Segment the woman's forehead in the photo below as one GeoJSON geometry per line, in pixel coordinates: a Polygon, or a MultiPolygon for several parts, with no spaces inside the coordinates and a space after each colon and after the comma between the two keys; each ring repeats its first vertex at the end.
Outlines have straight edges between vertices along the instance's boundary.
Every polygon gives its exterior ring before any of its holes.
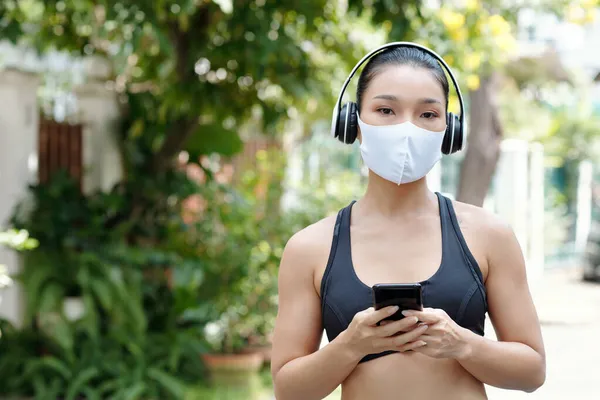
{"type": "Polygon", "coordinates": [[[365,101],[377,96],[387,95],[407,97],[408,96],[437,98],[440,101],[444,101],[445,97],[443,89],[441,84],[431,70],[420,67],[415,67],[408,65],[393,65],[386,66],[377,72],[371,81],[365,93],[365,101]]]}

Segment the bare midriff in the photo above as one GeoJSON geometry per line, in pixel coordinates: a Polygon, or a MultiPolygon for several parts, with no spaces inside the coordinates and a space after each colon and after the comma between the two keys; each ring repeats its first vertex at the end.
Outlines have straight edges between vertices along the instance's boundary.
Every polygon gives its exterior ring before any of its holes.
{"type": "Polygon", "coordinates": [[[342,400],[414,400],[487,400],[484,385],[463,368],[457,361],[448,359],[436,359],[414,352],[392,354],[359,364],[342,385],[342,400]]]}

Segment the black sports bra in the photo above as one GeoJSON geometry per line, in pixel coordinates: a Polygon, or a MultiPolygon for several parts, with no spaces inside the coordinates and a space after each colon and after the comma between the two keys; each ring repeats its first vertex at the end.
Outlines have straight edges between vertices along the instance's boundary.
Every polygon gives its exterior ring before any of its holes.
{"type": "MultiPolygon", "coordinates": [[[[423,288],[423,301],[424,307],[443,309],[456,323],[480,335],[484,335],[485,316],[487,311],[486,291],[481,270],[468,248],[461,231],[451,201],[437,192],[439,206],[442,235],[442,259],[439,269],[427,280],[420,282],[423,288]]],[[[372,306],[372,289],[361,281],[356,274],[351,257],[350,220],[353,202],[338,212],[329,259],[321,283],[321,300],[323,325],[330,342],[347,328],[355,314],[372,306]]],[[[368,355],[360,361],[363,362],[393,353],[391,350],[381,353],[368,355]]]]}

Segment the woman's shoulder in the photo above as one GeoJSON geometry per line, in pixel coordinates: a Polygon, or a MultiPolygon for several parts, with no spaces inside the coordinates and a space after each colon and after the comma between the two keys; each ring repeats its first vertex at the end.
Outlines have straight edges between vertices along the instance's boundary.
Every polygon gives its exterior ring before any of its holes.
{"type": "Polygon", "coordinates": [[[476,230],[480,233],[487,234],[500,234],[505,233],[508,231],[512,232],[512,229],[509,224],[496,214],[484,208],[470,204],[452,200],[458,222],[462,230],[466,228],[476,230]]]}
{"type": "Polygon", "coordinates": [[[309,252],[322,251],[324,247],[328,250],[330,246],[336,221],[336,215],[330,215],[302,229],[294,234],[288,241],[286,247],[302,253],[309,252]]]}
{"type": "Polygon", "coordinates": [[[511,225],[498,215],[484,208],[461,202],[453,201],[460,228],[469,245],[481,250],[480,254],[485,255],[485,259],[495,258],[499,251],[501,256],[509,249],[519,250],[517,238],[511,225]]]}
{"type": "Polygon", "coordinates": [[[505,254],[510,249],[516,249],[513,245],[515,238],[513,231],[510,225],[504,221],[501,217],[494,213],[481,207],[456,201],[452,201],[461,231],[471,252],[477,261],[486,282],[490,267],[490,260],[496,259],[498,253],[505,254]]]}
{"type": "Polygon", "coordinates": [[[335,214],[324,218],[302,229],[291,236],[286,245],[284,251],[284,258],[288,260],[293,264],[297,261],[301,261],[300,264],[314,272],[315,267],[319,266],[328,259],[336,220],[335,214]]]}

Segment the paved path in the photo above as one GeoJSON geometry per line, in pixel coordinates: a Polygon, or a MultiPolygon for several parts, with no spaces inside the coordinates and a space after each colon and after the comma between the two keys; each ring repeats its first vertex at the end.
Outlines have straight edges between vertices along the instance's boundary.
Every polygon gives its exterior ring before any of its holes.
{"type": "MultiPolygon", "coordinates": [[[[537,391],[531,394],[488,388],[489,400],[516,400],[520,399],[535,400],[600,400],[600,284],[588,284],[580,282],[578,270],[546,271],[543,281],[532,291],[542,326],[547,356],[547,379],[545,385],[537,391]]],[[[493,331],[491,327],[486,330],[493,338],[493,331]]]]}

